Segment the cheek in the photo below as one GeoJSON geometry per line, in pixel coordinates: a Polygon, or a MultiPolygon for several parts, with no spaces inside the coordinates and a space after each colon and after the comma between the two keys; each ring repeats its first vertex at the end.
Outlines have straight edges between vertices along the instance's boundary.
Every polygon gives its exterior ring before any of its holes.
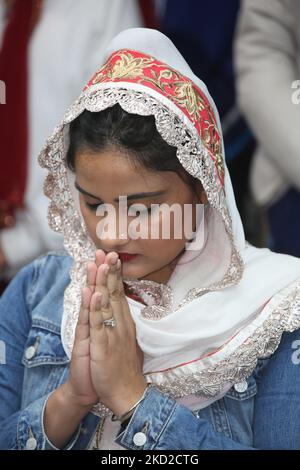
{"type": "Polygon", "coordinates": [[[152,217],[151,224],[149,220],[148,234],[154,234],[154,239],[157,238],[157,234],[159,234],[159,238],[163,241],[169,241],[170,243],[174,243],[174,242],[178,245],[184,241],[186,241],[185,232],[185,228],[193,225],[194,216],[194,212],[192,204],[184,213],[184,207],[180,205],[181,206],[175,207],[175,211],[169,211],[167,208],[165,212],[159,212],[152,217]],[[166,236],[168,239],[166,240],[166,236]]]}
{"type": "Polygon", "coordinates": [[[97,218],[95,214],[90,211],[84,204],[85,203],[80,203],[81,212],[87,228],[89,234],[93,240],[94,241],[97,239],[96,228],[99,218],[97,218]]]}
{"type": "Polygon", "coordinates": [[[138,240],[139,249],[144,258],[145,262],[148,267],[152,267],[156,269],[159,267],[165,266],[172,262],[182,251],[185,247],[185,241],[173,239],[174,240],[159,239],[161,240],[138,240]]]}
{"type": "Polygon", "coordinates": [[[165,217],[161,214],[156,214],[153,219],[148,221],[148,228],[149,238],[137,240],[137,241],[142,248],[145,255],[148,254],[154,259],[168,259],[171,257],[175,256],[184,248],[186,241],[183,228],[183,220],[176,219],[173,215],[165,217]],[[177,237],[173,236],[177,234],[177,237]]]}

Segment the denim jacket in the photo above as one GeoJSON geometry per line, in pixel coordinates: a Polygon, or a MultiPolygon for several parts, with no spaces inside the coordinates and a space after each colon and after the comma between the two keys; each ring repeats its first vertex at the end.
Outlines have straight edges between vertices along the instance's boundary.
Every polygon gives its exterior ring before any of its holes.
{"type": "MultiPolygon", "coordinates": [[[[300,329],[290,333],[283,333],[279,346],[271,357],[258,360],[256,367],[242,388],[234,386],[220,399],[203,409],[193,412],[162,393],[155,387],[149,387],[144,400],[137,407],[125,430],[121,428],[115,441],[125,449],[144,450],[182,449],[186,450],[221,449],[300,449],[300,329]]],[[[70,281],[69,272],[72,260],[64,251],[42,256],[22,269],[12,281],[0,299],[0,449],[55,449],[46,436],[43,427],[43,414],[48,396],[68,378],[69,360],[62,346],[60,328],[63,309],[63,294],[70,281]]],[[[101,418],[89,412],[64,449],[88,449],[101,418]]]]}

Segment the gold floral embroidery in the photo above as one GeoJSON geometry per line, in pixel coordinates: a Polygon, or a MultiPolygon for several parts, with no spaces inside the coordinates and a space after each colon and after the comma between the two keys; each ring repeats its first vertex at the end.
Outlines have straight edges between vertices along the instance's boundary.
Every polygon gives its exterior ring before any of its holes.
{"type": "Polygon", "coordinates": [[[210,152],[215,164],[222,185],[224,181],[224,168],[222,151],[218,129],[213,110],[205,96],[196,87],[191,80],[152,57],[143,54],[136,51],[121,50],[112,54],[106,63],[94,76],[88,84],[86,88],[101,82],[112,81],[132,81],[136,83],[148,86],[160,92],[166,96],[178,106],[189,118],[193,123],[199,133],[201,139],[206,147],[210,152]]]}
{"type": "Polygon", "coordinates": [[[196,92],[196,91],[190,82],[182,82],[179,81],[174,83],[175,87],[175,94],[174,98],[181,106],[186,108],[193,119],[193,121],[197,120],[201,118],[200,111],[203,111],[205,108],[205,103],[203,99],[200,94],[196,92]]]}
{"type": "Polygon", "coordinates": [[[153,64],[153,58],[135,57],[129,53],[125,54],[121,52],[119,59],[113,63],[109,62],[100,69],[93,80],[92,85],[102,81],[103,73],[105,70],[106,74],[104,74],[112,80],[117,79],[135,79],[140,76],[143,76],[143,69],[147,66],[153,64]]]}

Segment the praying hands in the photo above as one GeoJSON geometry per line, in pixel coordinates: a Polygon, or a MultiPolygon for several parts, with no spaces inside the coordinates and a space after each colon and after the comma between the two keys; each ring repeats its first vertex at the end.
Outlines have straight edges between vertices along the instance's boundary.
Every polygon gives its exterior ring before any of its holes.
{"type": "Polygon", "coordinates": [[[102,250],[97,250],[95,262],[88,263],[87,270],[87,284],[82,290],[82,301],[78,320],[75,332],[75,339],[71,357],[69,377],[66,382],[53,392],[47,400],[44,416],[44,425],[46,434],[52,445],[61,448],[68,442],[82,420],[98,401],[111,410],[114,415],[120,416],[127,412],[143,395],[147,385],[146,380],[142,373],[143,359],[143,354],[136,340],[135,326],[130,313],[124,290],[121,272],[121,262],[118,258],[117,253],[112,252],[106,255],[102,250]]]}

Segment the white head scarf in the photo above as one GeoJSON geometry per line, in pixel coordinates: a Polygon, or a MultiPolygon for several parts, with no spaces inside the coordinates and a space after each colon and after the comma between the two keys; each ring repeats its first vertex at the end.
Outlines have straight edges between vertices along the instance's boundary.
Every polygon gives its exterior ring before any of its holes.
{"type": "MultiPolygon", "coordinates": [[[[186,250],[166,285],[144,280],[125,280],[145,300],[146,306],[128,297],[128,302],[136,327],[138,342],[144,353],[143,371],[147,379],[173,398],[181,399],[195,393],[202,400],[204,406],[222,396],[232,384],[242,381],[251,374],[259,358],[268,356],[276,350],[283,331],[292,331],[300,327],[300,260],[289,256],[276,254],[267,249],[257,249],[247,243],[235,201],[231,182],[224,160],[224,149],[219,117],[214,103],[204,83],[193,72],[170,40],[158,31],[141,28],[124,30],[110,44],[106,53],[106,62],[94,76],[48,140],[39,157],[40,164],[49,171],[45,184],[45,193],[51,200],[49,208],[49,222],[51,227],[64,235],[65,248],[75,261],[70,273],[71,281],[65,292],[61,334],[66,353],[70,356],[74,339],[74,333],[80,306],[80,289],[86,283],[85,272],[86,261],[94,259],[95,247],[88,233],[79,208],[77,191],[74,187],[74,175],[66,168],[65,157],[68,146],[68,124],[86,109],[96,112],[118,103],[125,111],[143,115],[154,115],[158,131],[169,144],[177,147],[177,156],[185,170],[201,181],[209,202],[205,212],[207,234],[204,245],[196,251],[186,250]]],[[[100,413],[107,411],[99,406],[100,413]]]]}

